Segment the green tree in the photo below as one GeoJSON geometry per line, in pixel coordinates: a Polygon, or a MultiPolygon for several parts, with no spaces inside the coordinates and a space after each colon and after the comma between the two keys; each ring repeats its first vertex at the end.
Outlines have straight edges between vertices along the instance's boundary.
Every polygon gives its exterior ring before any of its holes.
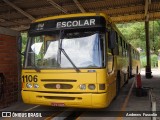
{"type": "MultiPolygon", "coordinates": [[[[24,53],[26,48],[27,42],[27,32],[23,32],[22,34],[21,32],[22,40],[22,48],[21,52],[24,53]]],[[[24,58],[23,54],[22,57],[22,63],[23,65],[24,58]]]]}
{"type": "MultiPolygon", "coordinates": [[[[136,48],[140,48],[142,49],[141,58],[141,62],[142,66],[146,66],[146,55],[145,53],[146,49],[145,32],[145,26],[144,22],[137,22],[133,23],[119,24],[117,24],[118,29],[119,29],[126,39],[131,44],[136,48]]],[[[156,55],[158,55],[158,51],[160,48],[160,21],[150,21],[149,24],[149,32],[150,42],[150,46],[151,54],[154,54],[151,57],[151,59],[155,62],[150,64],[152,64],[152,66],[156,67],[157,59],[156,55]]]]}
{"type": "Polygon", "coordinates": [[[158,56],[156,54],[152,54],[151,57],[151,67],[158,67],[158,56]]]}

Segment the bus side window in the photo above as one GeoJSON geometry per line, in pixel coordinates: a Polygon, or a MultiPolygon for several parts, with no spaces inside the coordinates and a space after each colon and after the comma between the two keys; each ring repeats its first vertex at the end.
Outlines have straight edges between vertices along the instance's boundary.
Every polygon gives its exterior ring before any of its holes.
{"type": "Polygon", "coordinates": [[[134,49],[132,49],[132,57],[134,60],[134,49]]]}
{"type": "Polygon", "coordinates": [[[125,55],[127,58],[127,43],[125,41],[125,55]]]}
{"type": "Polygon", "coordinates": [[[119,35],[118,37],[119,45],[119,54],[121,57],[122,53],[122,39],[119,35]]]}
{"type": "Polygon", "coordinates": [[[113,49],[110,49],[109,46],[110,42],[109,44],[110,40],[109,41],[110,37],[111,39],[110,34],[109,32],[106,33],[106,37],[108,41],[107,43],[106,41],[107,49],[107,59],[106,57],[107,65],[107,71],[109,75],[113,70],[113,57],[112,53],[113,49]]]}
{"type": "Polygon", "coordinates": [[[128,44],[126,42],[126,55],[128,58],[128,44]]]}
{"type": "Polygon", "coordinates": [[[136,58],[138,61],[138,52],[136,52],[136,58]]]}
{"type": "Polygon", "coordinates": [[[135,55],[134,50],[133,48],[133,59],[135,59],[135,55]]]}
{"type": "Polygon", "coordinates": [[[116,39],[115,48],[113,50],[114,55],[119,55],[119,49],[118,38],[118,34],[116,32],[116,39]]]}
{"type": "Polygon", "coordinates": [[[122,37],[121,39],[122,43],[121,41],[122,49],[122,56],[124,56],[124,43],[122,37]]]}
{"type": "Polygon", "coordinates": [[[124,44],[123,45],[124,51],[123,56],[126,57],[126,43],[127,42],[123,41],[124,44]]]}
{"type": "Polygon", "coordinates": [[[107,48],[106,46],[107,50],[108,51],[106,52],[111,53],[111,49],[109,49],[108,45],[109,47],[109,33],[106,33],[106,36],[107,40],[106,44],[107,48]]]}

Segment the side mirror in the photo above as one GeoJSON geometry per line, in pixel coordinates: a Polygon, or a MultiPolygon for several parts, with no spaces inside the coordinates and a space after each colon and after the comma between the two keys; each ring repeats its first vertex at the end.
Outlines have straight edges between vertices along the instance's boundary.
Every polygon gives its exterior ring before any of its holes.
{"type": "Polygon", "coordinates": [[[110,31],[109,31],[108,44],[109,49],[114,49],[116,45],[116,32],[112,30],[110,31]]]}

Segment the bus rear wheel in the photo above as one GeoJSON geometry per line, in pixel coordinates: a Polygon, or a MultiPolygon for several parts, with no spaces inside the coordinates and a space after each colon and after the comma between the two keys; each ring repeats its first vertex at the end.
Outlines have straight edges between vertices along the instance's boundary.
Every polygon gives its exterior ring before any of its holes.
{"type": "Polygon", "coordinates": [[[129,66],[127,72],[128,72],[127,77],[126,83],[127,85],[130,77],[130,75],[129,66]]]}
{"type": "Polygon", "coordinates": [[[118,71],[116,81],[116,98],[119,94],[120,90],[120,82],[121,80],[120,71],[118,71]]]}

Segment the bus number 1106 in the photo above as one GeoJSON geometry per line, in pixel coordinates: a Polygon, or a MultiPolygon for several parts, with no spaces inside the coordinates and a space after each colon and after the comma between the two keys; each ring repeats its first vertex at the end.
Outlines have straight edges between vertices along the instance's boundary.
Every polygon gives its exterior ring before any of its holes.
{"type": "Polygon", "coordinates": [[[38,76],[37,75],[31,76],[33,75],[23,75],[22,78],[23,82],[33,82],[31,81],[36,82],[38,81],[38,76]]]}

